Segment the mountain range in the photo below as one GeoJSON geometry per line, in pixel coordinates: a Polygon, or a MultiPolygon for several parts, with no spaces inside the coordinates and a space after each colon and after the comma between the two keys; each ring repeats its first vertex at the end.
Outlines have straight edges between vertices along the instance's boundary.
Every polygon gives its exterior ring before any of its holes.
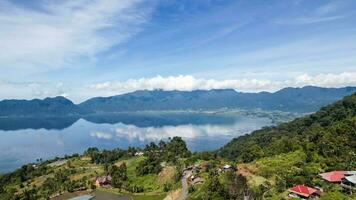
{"type": "Polygon", "coordinates": [[[71,101],[64,97],[58,96],[59,97],[41,99],[25,100],[6,100],[0,101],[0,116],[15,117],[25,117],[30,116],[34,117],[49,116],[60,116],[60,117],[64,116],[79,115],[87,113],[85,110],[81,110],[81,108],[76,105],[71,101]]]}
{"type": "Polygon", "coordinates": [[[191,91],[185,91],[141,90],[130,93],[108,97],[94,97],[79,104],[75,104],[71,101],[63,97],[46,98],[42,100],[38,99],[30,100],[6,100],[0,101],[0,116],[78,116],[90,114],[119,112],[128,111],[144,111],[153,110],[157,111],[170,110],[202,110],[228,108],[247,109],[260,109],[269,111],[276,110],[288,112],[305,113],[317,111],[321,107],[331,103],[345,96],[356,92],[356,87],[330,88],[325,88],[310,86],[299,88],[285,88],[273,93],[268,92],[248,93],[238,92],[232,89],[197,90],[191,91]]]}

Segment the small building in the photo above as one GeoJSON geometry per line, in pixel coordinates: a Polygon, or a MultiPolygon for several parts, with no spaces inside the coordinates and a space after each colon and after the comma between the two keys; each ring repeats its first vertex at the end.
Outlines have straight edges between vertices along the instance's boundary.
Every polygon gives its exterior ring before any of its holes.
{"type": "Polygon", "coordinates": [[[318,175],[322,177],[321,178],[329,182],[334,183],[340,183],[345,176],[346,172],[344,171],[332,171],[330,172],[323,173],[318,175]]]}
{"type": "Polygon", "coordinates": [[[143,156],[144,154],[144,152],[140,151],[139,151],[135,153],[135,156],[143,156]]]}
{"type": "Polygon", "coordinates": [[[234,170],[234,167],[231,165],[226,164],[226,165],[223,166],[223,170],[227,171],[232,170],[234,170]]]}
{"type": "Polygon", "coordinates": [[[347,176],[341,181],[341,185],[344,189],[348,191],[352,194],[356,189],[356,175],[350,175],[352,176],[347,176]]]}
{"type": "Polygon", "coordinates": [[[194,185],[199,184],[204,182],[204,179],[200,177],[195,177],[197,178],[193,179],[192,184],[194,185]]]}
{"type": "Polygon", "coordinates": [[[226,165],[223,166],[218,168],[217,172],[218,170],[218,174],[219,173],[230,171],[234,171],[236,169],[231,165],[226,164],[226,165]]]}
{"type": "Polygon", "coordinates": [[[289,196],[299,198],[312,198],[318,196],[320,196],[320,191],[314,188],[308,187],[304,185],[297,185],[293,187],[289,189],[288,188],[289,196]]]}
{"type": "Polygon", "coordinates": [[[198,176],[195,176],[194,175],[190,176],[191,183],[194,185],[197,184],[205,182],[204,181],[204,179],[198,176]]]}
{"type": "Polygon", "coordinates": [[[197,164],[194,164],[193,168],[200,169],[201,169],[201,167],[199,163],[195,163],[197,164]]]}
{"type": "Polygon", "coordinates": [[[345,177],[346,176],[356,175],[356,171],[346,171],[345,173],[345,177]]]}
{"type": "Polygon", "coordinates": [[[110,184],[110,183],[112,179],[113,178],[109,175],[105,176],[96,177],[95,184],[97,187],[101,187],[101,186],[110,184]]]}

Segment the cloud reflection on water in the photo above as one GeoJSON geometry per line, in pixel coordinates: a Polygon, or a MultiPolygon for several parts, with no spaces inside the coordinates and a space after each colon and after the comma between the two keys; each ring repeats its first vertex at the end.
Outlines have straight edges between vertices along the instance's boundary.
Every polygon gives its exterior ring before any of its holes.
{"type": "Polygon", "coordinates": [[[130,141],[137,141],[137,140],[141,142],[156,141],[162,140],[176,136],[181,137],[186,140],[194,140],[200,138],[205,138],[226,137],[231,138],[246,134],[261,127],[261,124],[266,124],[267,122],[262,120],[257,124],[255,118],[253,121],[247,120],[233,124],[229,125],[216,125],[212,124],[200,125],[196,125],[190,124],[174,126],[148,127],[138,127],[134,125],[129,125],[121,123],[118,123],[112,126],[107,132],[99,131],[95,131],[91,133],[91,136],[98,139],[122,139],[130,141]]]}
{"type": "MultiPolygon", "coordinates": [[[[188,148],[192,151],[199,151],[214,150],[219,148],[235,137],[248,133],[263,126],[270,125],[271,121],[265,118],[234,117],[231,123],[213,123],[220,120],[212,119],[211,123],[203,123],[194,124],[193,122],[179,125],[159,125],[155,122],[150,126],[145,127],[131,124],[119,123],[112,124],[108,123],[94,123],[81,119],[77,121],[68,128],[58,130],[54,129],[48,130],[45,128],[38,129],[0,130],[0,172],[5,172],[13,170],[23,164],[34,161],[39,158],[47,159],[68,154],[79,153],[83,152],[89,147],[97,147],[100,149],[127,148],[130,146],[142,147],[152,141],[155,142],[168,139],[169,137],[180,136],[186,141],[188,148]]],[[[167,120],[175,120],[177,116],[173,116],[167,120]]],[[[190,115],[187,119],[193,119],[190,115]]],[[[147,118],[142,119],[147,121],[147,118]]]]}

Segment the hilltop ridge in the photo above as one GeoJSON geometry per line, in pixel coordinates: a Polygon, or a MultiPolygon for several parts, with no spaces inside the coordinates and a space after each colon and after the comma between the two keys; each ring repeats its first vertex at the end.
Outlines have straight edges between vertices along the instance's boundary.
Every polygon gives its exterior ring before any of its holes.
{"type": "Polygon", "coordinates": [[[151,110],[155,111],[174,110],[203,110],[227,108],[240,109],[259,109],[269,111],[277,111],[301,113],[315,112],[321,107],[337,100],[356,91],[356,87],[330,88],[323,88],[311,86],[307,86],[302,88],[285,88],[273,93],[268,92],[250,93],[238,92],[232,89],[195,90],[191,91],[179,91],[175,90],[171,91],[157,90],[139,90],[134,92],[108,97],[95,97],[87,100],[79,104],[75,104],[67,98],[61,96],[52,98],[25,100],[17,100],[13,99],[0,101],[0,116],[5,117],[28,117],[39,116],[48,117],[77,116],[79,117],[88,114],[108,113],[130,111],[146,111],[151,110]]]}

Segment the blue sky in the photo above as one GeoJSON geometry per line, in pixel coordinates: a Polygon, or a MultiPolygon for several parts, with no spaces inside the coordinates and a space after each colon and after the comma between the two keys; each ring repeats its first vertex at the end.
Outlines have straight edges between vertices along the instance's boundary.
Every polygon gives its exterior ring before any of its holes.
{"type": "Polygon", "coordinates": [[[307,0],[283,1],[246,0],[242,1],[216,0],[81,0],[74,1],[56,0],[0,0],[0,99],[17,98],[42,98],[48,96],[64,95],[76,102],[95,96],[105,96],[119,94],[140,89],[191,90],[195,89],[232,88],[241,91],[274,91],[287,86],[300,87],[306,85],[317,85],[327,87],[339,87],[349,85],[356,85],[356,2],[352,0],[328,1],[307,0]]]}

